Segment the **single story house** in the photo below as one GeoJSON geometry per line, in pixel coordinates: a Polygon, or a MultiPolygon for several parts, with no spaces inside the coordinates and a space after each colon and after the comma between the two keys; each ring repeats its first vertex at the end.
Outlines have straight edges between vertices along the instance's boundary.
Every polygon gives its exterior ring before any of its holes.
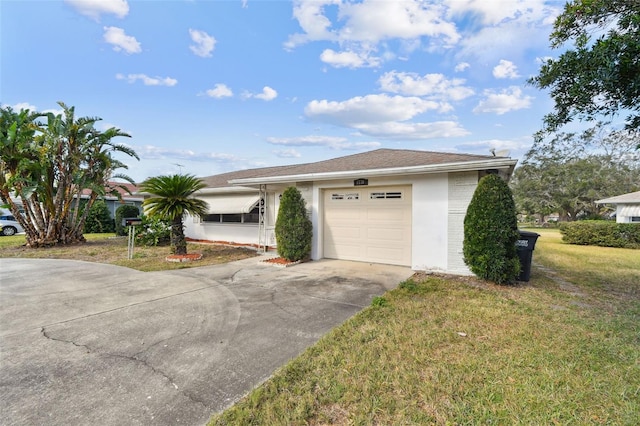
{"type": "MultiPolygon", "coordinates": [[[[108,194],[98,198],[104,201],[110,213],[112,219],[114,219],[116,211],[121,205],[132,205],[138,207],[139,211],[142,212],[142,203],[145,198],[141,195],[137,194],[138,189],[138,185],[129,183],[115,182],[109,182],[108,187],[105,188],[106,193],[113,189],[117,191],[120,195],[120,198],[114,195],[108,194]]],[[[92,191],[86,188],[81,194],[81,199],[88,199],[92,191]]]]}
{"type": "Polygon", "coordinates": [[[640,191],[629,193],[596,201],[599,204],[612,204],[616,206],[616,223],[640,223],[640,191]]]}
{"type": "Polygon", "coordinates": [[[463,260],[463,222],[467,208],[480,178],[489,173],[498,173],[508,180],[518,160],[505,157],[390,149],[379,149],[371,151],[313,163],[243,170],[201,178],[208,185],[196,195],[208,203],[210,213],[203,218],[189,217],[185,219],[185,235],[194,239],[249,244],[266,249],[276,247],[275,228],[280,196],[287,187],[296,186],[305,200],[313,226],[312,259],[328,258],[409,266],[415,270],[426,270],[460,274],[471,274],[463,260]]]}

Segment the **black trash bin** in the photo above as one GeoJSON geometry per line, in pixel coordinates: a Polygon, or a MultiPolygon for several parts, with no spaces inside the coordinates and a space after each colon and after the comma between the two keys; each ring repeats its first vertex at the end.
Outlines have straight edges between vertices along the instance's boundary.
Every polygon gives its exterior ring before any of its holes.
{"type": "Polygon", "coordinates": [[[531,270],[532,254],[534,250],[535,244],[540,234],[533,232],[519,230],[519,238],[516,243],[518,253],[521,266],[520,273],[518,277],[518,281],[528,282],[530,278],[531,270]]]}

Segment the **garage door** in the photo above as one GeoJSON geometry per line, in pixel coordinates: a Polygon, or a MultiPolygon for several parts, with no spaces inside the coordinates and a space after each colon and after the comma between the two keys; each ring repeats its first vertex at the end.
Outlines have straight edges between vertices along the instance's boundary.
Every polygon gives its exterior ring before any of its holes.
{"type": "Polygon", "coordinates": [[[393,187],[350,188],[325,190],[324,197],[324,257],[329,258],[411,266],[411,186],[393,187]]]}

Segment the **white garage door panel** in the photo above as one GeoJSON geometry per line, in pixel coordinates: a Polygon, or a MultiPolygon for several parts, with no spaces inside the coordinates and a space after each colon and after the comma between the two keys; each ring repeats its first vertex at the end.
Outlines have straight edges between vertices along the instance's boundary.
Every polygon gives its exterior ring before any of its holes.
{"type": "Polygon", "coordinates": [[[350,224],[354,220],[359,220],[361,213],[360,211],[349,209],[336,209],[328,214],[327,217],[331,220],[337,222],[335,223],[340,223],[340,221],[345,221],[350,224]]]}
{"type": "Polygon", "coordinates": [[[338,244],[338,249],[333,257],[332,255],[331,258],[342,259],[353,259],[362,253],[362,247],[359,245],[338,244]]]}
{"type": "Polygon", "coordinates": [[[370,247],[367,251],[368,257],[372,259],[377,259],[381,263],[383,259],[385,263],[392,263],[401,262],[404,254],[404,250],[400,249],[386,248],[380,248],[370,247]]]}
{"type": "Polygon", "coordinates": [[[366,212],[366,220],[371,222],[390,223],[394,223],[405,218],[401,209],[386,209],[383,211],[376,211],[369,208],[366,212]]]}
{"type": "Polygon", "coordinates": [[[350,188],[326,190],[324,197],[324,257],[331,258],[403,265],[411,265],[411,186],[394,187],[350,188]]]}
{"type": "Polygon", "coordinates": [[[358,242],[362,237],[360,228],[354,228],[347,225],[343,226],[338,225],[334,227],[332,232],[329,238],[334,241],[348,241],[352,239],[358,242]]]}
{"type": "Polygon", "coordinates": [[[385,241],[390,242],[401,242],[406,240],[406,234],[405,236],[402,228],[398,227],[398,228],[372,229],[367,229],[367,239],[373,241],[384,243],[385,241]]]}

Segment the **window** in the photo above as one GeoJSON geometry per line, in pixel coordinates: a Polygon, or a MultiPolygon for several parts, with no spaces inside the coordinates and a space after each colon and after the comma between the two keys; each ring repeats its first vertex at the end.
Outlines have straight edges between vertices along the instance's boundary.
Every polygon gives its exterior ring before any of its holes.
{"type": "Polygon", "coordinates": [[[402,192],[398,191],[393,191],[395,192],[374,192],[370,193],[370,199],[402,199],[402,192]]]}
{"type": "Polygon", "coordinates": [[[260,207],[256,206],[248,213],[215,214],[208,214],[203,217],[203,222],[208,223],[242,223],[257,224],[259,221],[259,208],[260,207]]]}
{"type": "Polygon", "coordinates": [[[260,209],[259,207],[255,207],[255,208],[251,210],[251,212],[243,214],[243,223],[259,223],[259,213],[260,209]]]}
{"type": "Polygon", "coordinates": [[[332,193],[331,198],[331,200],[359,200],[359,193],[332,193]]]}
{"type": "Polygon", "coordinates": [[[631,222],[634,223],[640,223],[640,216],[632,216],[630,219],[631,222]]]}

